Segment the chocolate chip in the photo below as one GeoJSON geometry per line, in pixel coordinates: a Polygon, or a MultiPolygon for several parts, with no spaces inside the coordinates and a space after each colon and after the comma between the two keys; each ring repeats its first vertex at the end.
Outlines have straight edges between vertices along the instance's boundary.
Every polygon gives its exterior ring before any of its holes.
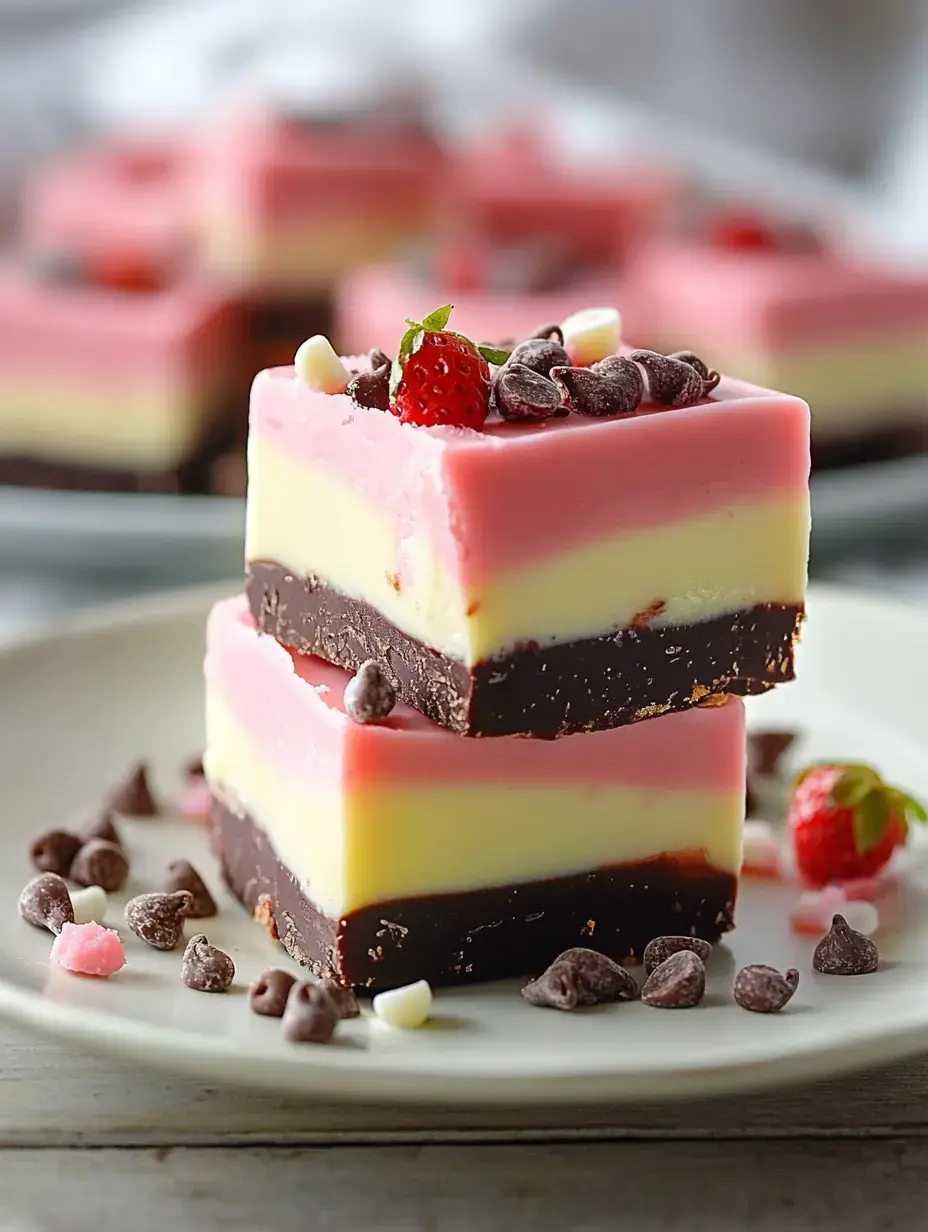
{"type": "Polygon", "coordinates": [[[745,1010],[758,1013],[769,1013],[776,1012],[783,1008],[795,993],[799,980],[799,971],[790,967],[783,975],[777,969],[765,964],[747,965],[739,971],[735,978],[733,994],[735,1002],[745,1010]]]}
{"type": "Polygon", "coordinates": [[[380,348],[372,348],[369,352],[369,360],[370,368],[373,372],[385,367],[389,370],[393,364],[390,356],[380,348]]]}
{"type": "Polygon", "coordinates": [[[204,777],[204,769],[203,765],[202,754],[198,753],[189,756],[182,764],[182,771],[185,777],[194,779],[204,777]]]}
{"type": "Polygon", "coordinates": [[[351,379],[346,388],[347,395],[358,405],[365,408],[385,411],[389,410],[389,366],[368,372],[362,372],[351,379]]]}
{"type": "Polygon", "coordinates": [[[128,902],[125,909],[126,924],[137,936],[154,948],[162,950],[174,950],[182,936],[184,921],[192,904],[192,897],[188,891],[181,890],[169,893],[155,892],[138,895],[128,902]]]}
{"type": "Polygon", "coordinates": [[[712,952],[712,945],[698,937],[669,935],[656,938],[649,942],[644,951],[643,962],[646,974],[650,975],[654,969],[674,954],[686,951],[695,953],[705,964],[712,952]]]}
{"type": "Polygon", "coordinates": [[[101,839],[93,839],[82,846],[71,867],[70,876],[72,880],[83,886],[96,885],[108,892],[120,891],[125,885],[129,874],[129,862],[123,849],[117,844],[101,839]]]}
{"type": "Polygon", "coordinates": [[[638,987],[629,972],[601,953],[580,946],[563,951],[551,964],[543,974],[522,989],[522,996],[532,1005],[571,1011],[577,1007],[638,998],[638,987]]]}
{"type": "Polygon", "coordinates": [[[75,858],[83,844],[81,838],[67,831],[61,830],[50,830],[39,836],[33,843],[30,850],[30,857],[34,866],[41,871],[54,873],[67,878],[75,858]]]}
{"type": "Polygon", "coordinates": [[[674,1009],[695,1007],[704,998],[706,982],[705,971],[702,959],[693,951],[681,950],[671,955],[653,970],[646,980],[641,992],[641,1000],[650,1007],[674,1009]]]}
{"type": "Polygon", "coordinates": [[[211,993],[224,991],[232,984],[235,973],[235,967],[231,958],[224,952],[211,945],[204,934],[197,934],[188,941],[183,957],[181,974],[184,985],[194,990],[211,993]]]}
{"type": "Polygon", "coordinates": [[[396,703],[395,690],[378,663],[374,660],[365,661],[345,688],[344,697],[345,713],[356,723],[375,723],[383,720],[390,714],[396,703]]]}
{"type": "Polygon", "coordinates": [[[339,1013],[340,1018],[345,1019],[356,1018],[360,1016],[360,1007],[356,995],[352,989],[341,986],[332,979],[322,980],[322,986],[332,1001],[339,1013]]]}
{"type": "Polygon", "coordinates": [[[722,374],[709,368],[703,360],[693,352],[688,350],[670,353],[670,358],[679,360],[693,367],[704,381],[704,396],[718,385],[722,374]]]}
{"type": "Polygon", "coordinates": [[[188,918],[208,918],[217,915],[218,911],[215,901],[200,875],[188,861],[181,859],[172,862],[167,866],[166,873],[160,889],[166,893],[182,890],[189,891],[192,901],[187,913],[188,918]]]}
{"type": "Polygon", "coordinates": [[[796,733],[785,730],[779,731],[778,730],[748,732],[748,758],[751,769],[759,775],[769,776],[777,773],[781,759],[796,740],[796,733]]]}
{"type": "Polygon", "coordinates": [[[107,794],[106,803],[117,812],[126,816],[155,816],[159,811],[149,785],[147,764],[140,761],[129,768],[125,775],[113,785],[107,794]]]}
{"type": "Polygon", "coordinates": [[[641,402],[643,387],[641,375],[636,365],[623,357],[610,357],[590,368],[578,367],[557,367],[551,370],[551,378],[559,386],[563,403],[577,413],[585,416],[596,417],[627,416],[635,413],[641,402]]]}
{"type": "Polygon", "coordinates": [[[249,1004],[252,1011],[258,1015],[279,1018],[283,1016],[291,989],[296,982],[296,978],[290,972],[280,969],[269,969],[263,973],[250,989],[249,1004]]]}
{"type": "Polygon", "coordinates": [[[80,822],[80,833],[85,843],[93,839],[101,839],[121,847],[123,846],[122,839],[115,824],[115,814],[110,808],[103,806],[97,810],[86,815],[80,822]]]}
{"type": "Polygon", "coordinates": [[[62,877],[52,872],[45,872],[31,880],[23,889],[18,900],[19,915],[27,922],[36,927],[46,928],[55,933],[60,933],[63,923],[74,923],[74,912],[68,888],[62,877]]]}
{"type": "Polygon", "coordinates": [[[561,399],[558,387],[546,377],[521,364],[508,364],[499,370],[494,383],[494,395],[496,408],[504,419],[510,422],[538,422],[554,417],[560,407],[561,399]]]}
{"type": "Polygon", "coordinates": [[[300,980],[291,988],[283,1015],[282,1028],[284,1038],[293,1043],[326,1043],[331,1039],[339,1020],[339,1011],[322,985],[300,980]]]}
{"type": "Polygon", "coordinates": [[[818,943],[813,956],[813,967],[817,972],[828,975],[850,976],[868,974],[876,971],[879,963],[879,951],[871,939],[851,928],[841,914],[834,914],[830,932],[818,943]]]}
{"type": "Polygon", "coordinates": [[[709,384],[691,363],[649,350],[637,350],[630,353],[629,358],[643,368],[647,375],[650,401],[664,406],[678,408],[698,403],[717,382],[709,384]]]}
{"type": "Polygon", "coordinates": [[[535,329],[530,336],[533,339],[537,339],[552,340],[563,347],[564,339],[563,332],[559,324],[550,324],[535,329]]]}
{"type": "Polygon", "coordinates": [[[550,339],[532,338],[521,343],[511,352],[506,364],[507,368],[517,365],[521,365],[544,377],[548,377],[553,367],[570,367],[570,357],[560,344],[550,339]]]}

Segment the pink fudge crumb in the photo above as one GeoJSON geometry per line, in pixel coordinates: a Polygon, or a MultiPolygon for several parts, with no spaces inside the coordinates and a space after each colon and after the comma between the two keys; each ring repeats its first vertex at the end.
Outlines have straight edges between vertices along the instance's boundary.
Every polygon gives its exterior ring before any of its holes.
{"type": "Polygon", "coordinates": [[[125,954],[123,945],[117,932],[90,921],[85,924],[65,923],[52,945],[51,960],[66,970],[75,973],[105,978],[111,976],[125,965],[125,954]]]}
{"type": "Polygon", "coordinates": [[[187,786],[178,801],[177,807],[181,815],[189,820],[206,823],[211,820],[213,803],[209,787],[203,778],[195,778],[187,786]]]}

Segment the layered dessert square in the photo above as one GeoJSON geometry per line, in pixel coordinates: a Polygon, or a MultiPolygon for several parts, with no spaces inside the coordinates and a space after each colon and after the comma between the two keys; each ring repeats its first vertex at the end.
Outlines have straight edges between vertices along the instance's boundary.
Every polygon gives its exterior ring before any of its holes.
{"type": "Polygon", "coordinates": [[[195,184],[197,167],[191,150],[180,141],[132,139],[115,139],[50,162],[26,182],[22,204],[21,235],[23,247],[37,258],[71,261],[95,281],[151,283],[189,263],[193,255],[196,235],[195,184]]]}
{"type": "Polygon", "coordinates": [[[227,118],[204,131],[201,142],[200,223],[205,266],[230,281],[248,298],[258,367],[287,362],[306,334],[330,329],[331,293],[335,280],[349,268],[384,257],[427,226],[433,216],[442,160],[434,141],[410,126],[385,127],[362,117],[327,124],[266,110],[227,118]]]}
{"type": "Polygon", "coordinates": [[[731,926],[741,855],[745,762],[743,707],[738,698],[643,724],[548,742],[518,738],[474,741],[460,738],[400,703],[379,723],[360,723],[347,716],[344,697],[350,675],[312,656],[298,655],[258,632],[242,596],[216,604],[208,621],[206,658],[207,738],[204,768],[214,799],[214,846],[229,886],[295,958],[319,975],[332,975],[344,984],[375,990],[423,979],[439,985],[515,976],[541,970],[565,947],[588,944],[622,962],[640,957],[646,943],[659,933],[690,934],[713,942],[731,926]]]}
{"type": "Polygon", "coordinates": [[[185,490],[198,487],[209,452],[226,432],[230,403],[239,376],[240,318],[236,302],[192,276],[154,288],[130,290],[40,275],[26,264],[9,262],[0,269],[0,481],[107,490],[185,490]]]}
{"type": "MultiPolygon", "coordinates": [[[[288,368],[260,372],[252,388],[246,552],[248,596],[259,627],[294,648],[354,671],[370,657],[382,664],[403,700],[445,727],[466,735],[556,735],[614,727],[691,707],[710,694],[759,693],[792,678],[794,642],[803,616],[809,529],[809,409],[802,400],[724,378],[693,405],[667,407],[645,395],[638,406],[615,411],[548,405],[546,420],[510,422],[483,407],[478,428],[404,422],[388,409],[359,405],[346,393],[314,392],[288,368]]],[[[443,415],[464,386],[441,356],[428,371],[415,371],[424,392],[414,401],[424,419],[443,415]]],[[[560,369],[562,382],[582,379],[612,390],[613,374],[595,367],[560,369]]],[[[639,380],[632,361],[611,359],[622,380],[639,380]]],[[[470,380],[482,361],[474,350],[462,356],[470,380]]],[[[693,369],[676,360],[674,370],[702,386],[693,369]]],[[[546,396],[559,397],[551,381],[536,373],[546,396]]],[[[461,336],[449,334],[442,345],[458,347],[461,336]]]]}
{"type": "Polygon", "coordinates": [[[641,251],[627,275],[643,333],[656,348],[669,351],[684,345],[711,356],[716,365],[742,378],[802,396],[813,408],[812,431],[816,454],[825,460],[843,442],[883,438],[902,429],[928,426],[928,382],[922,361],[928,318],[928,277],[837,254],[823,247],[762,244],[758,235],[751,247],[692,241],[657,242],[641,251]]]}

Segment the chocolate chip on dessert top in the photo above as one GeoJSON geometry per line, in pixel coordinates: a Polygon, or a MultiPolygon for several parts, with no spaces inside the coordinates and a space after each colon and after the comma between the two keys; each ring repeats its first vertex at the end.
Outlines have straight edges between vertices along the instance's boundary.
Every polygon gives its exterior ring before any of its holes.
{"type": "Polygon", "coordinates": [[[500,415],[509,422],[538,422],[557,416],[561,406],[561,396],[558,386],[546,376],[523,364],[510,362],[498,370],[493,387],[493,402],[500,415]]]}
{"type": "Polygon", "coordinates": [[[648,350],[636,350],[631,352],[629,357],[644,369],[648,379],[650,401],[662,405],[677,408],[691,405],[704,399],[719,382],[721,374],[708,370],[703,362],[691,352],[679,352],[674,356],[648,350]]]}

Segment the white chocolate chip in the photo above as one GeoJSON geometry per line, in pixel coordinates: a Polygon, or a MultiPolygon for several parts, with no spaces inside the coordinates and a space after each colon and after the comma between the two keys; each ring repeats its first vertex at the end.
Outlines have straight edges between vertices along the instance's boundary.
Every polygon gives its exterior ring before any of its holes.
{"type": "Polygon", "coordinates": [[[617,308],[611,307],[585,309],[570,315],[563,322],[561,326],[564,338],[564,345],[574,365],[588,365],[615,354],[618,350],[621,338],[621,318],[617,308]]]}
{"type": "Polygon", "coordinates": [[[324,335],[314,335],[302,343],[296,353],[294,362],[297,376],[310,390],[332,394],[343,393],[351,378],[350,374],[328,340],[324,335]]]}
{"type": "Polygon", "coordinates": [[[93,922],[103,925],[107,909],[107,897],[105,891],[99,886],[94,885],[83,889],[76,889],[71,891],[71,898],[74,914],[74,924],[85,924],[93,922]]]}
{"type": "Polygon", "coordinates": [[[377,1017],[390,1026],[398,1028],[411,1029],[419,1027],[428,1019],[432,1005],[432,991],[429,985],[424,979],[412,984],[378,994],[373,998],[372,1007],[377,1017]]]}
{"type": "Polygon", "coordinates": [[[875,933],[878,929],[880,924],[880,917],[877,908],[870,902],[861,900],[847,901],[840,909],[849,926],[856,931],[868,937],[875,933]]]}

